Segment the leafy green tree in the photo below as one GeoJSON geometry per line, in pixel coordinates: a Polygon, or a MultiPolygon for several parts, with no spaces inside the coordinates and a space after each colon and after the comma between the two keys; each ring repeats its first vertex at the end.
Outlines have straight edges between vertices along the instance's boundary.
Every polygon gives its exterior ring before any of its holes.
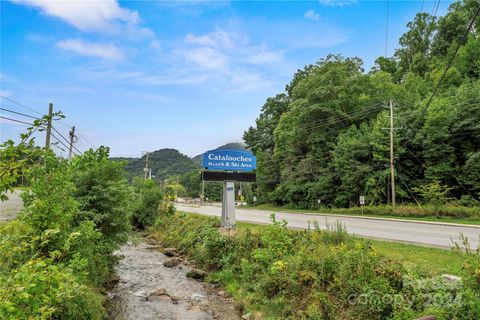
{"type": "Polygon", "coordinates": [[[274,132],[279,122],[282,115],[288,111],[288,97],[284,94],[279,94],[272,98],[268,98],[262,108],[260,116],[256,120],[256,127],[250,127],[244,134],[243,138],[248,147],[257,155],[257,179],[258,193],[261,201],[270,201],[269,194],[273,191],[280,181],[280,170],[279,165],[274,156],[275,137],[274,132]]]}
{"type": "Polygon", "coordinates": [[[140,229],[144,229],[153,225],[155,221],[160,215],[160,205],[165,196],[158,185],[152,180],[145,180],[138,178],[134,180],[133,185],[135,189],[135,194],[136,200],[131,220],[134,226],[140,229]]]}
{"type": "MultiPolygon", "coordinates": [[[[463,1],[458,1],[454,2],[450,5],[449,10],[445,16],[439,18],[438,25],[432,45],[432,53],[437,56],[442,56],[446,55],[452,46],[458,46],[459,43],[464,45],[463,36],[467,30],[469,22],[473,17],[473,15],[478,7],[478,1],[474,0],[465,0],[463,1]]],[[[475,23],[476,29],[474,28],[472,34],[478,34],[480,22],[480,18],[479,17],[475,23]]]]}
{"type": "Polygon", "coordinates": [[[478,6],[478,1],[466,0],[453,3],[444,17],[437,19],[426,13],[419,13],[407,26],[408,30],[399,40],[400,46],[393,57],[379,57],[369,74],[364,73],[361,59],[330,55],[297,71],[283,93],[267,100],[254,126],[245,131],[244,140],[257,156],[257,191],[261,201],[304,207],[314,207],[319,198],[325,205],[346,206],[356,205],[359,193],[365,194],[371,204],[388,203],[390,199],[389,134],[383,129],[389,127],[388,111],[380,112],[392,99],[395,106],[394,162],[397,180],[396,193],[399,203],[416,201],[410,189],[438,181],[452,188],[451,195],[467,203],[474,203],[478,197],[477,155],[480,149],[479,129],[480,117],[479,94],[480,60],[479,19],[464,42],[463,35],[478,6]],[[459,44],[461,45],[452,65],[445,71],[459,44]],[[430,99],[436,87],[436,95],[430,99]]]}
{"type": "Polygon", "coordinates": [[[426,13],[418,13],[413,20],[407,24],[408,31],[400,37],[399,44],[400,44],[400,48],[396,50],[395,55],[399,62],[399,68],[402,74],[404,75],[411,71],[423,77],[430,69],[429,64],[429,60],[433,38],[435,34],[436,26],[435,18],[426,13]]]}
{"type": "Polygon", "coordinates": [[[75,157],[72,161],[72,178],[75,188],[74,195],[80,204],[80,210],[74,219],[78,223],[87,220],[93,221],[97,229],[102,233],[106,240],[114,244],[119,244],[125,242],[130,229],[129,220],[130,203],[131,197],[123,169],[123,163],[109,160],[109,148],[101,146],[96,150],[90,149],[80,156],[75,157]]]}

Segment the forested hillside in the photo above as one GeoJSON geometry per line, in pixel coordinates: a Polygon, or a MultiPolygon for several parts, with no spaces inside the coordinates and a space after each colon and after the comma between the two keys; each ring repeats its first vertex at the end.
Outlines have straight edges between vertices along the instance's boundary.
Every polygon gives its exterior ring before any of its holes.
{"type": "Polygon", "coordinates": [[[264,202],[309,207],[318,200],[329,206],[348,207],[357,205],[360,194],[365,196],[368,204],[390,203],[390,133],[390,117],[389,102],[394,104],[394,155],[397,203],[412,203],[441,198],[450,203],[477,206],[480,193],[480,20],[477,10],[479,1],[467,0],[453,3],[444,17],[436,18],[426,13],[420,13],[407,25],[408,31],[399,39],[399,46],[392,57],[379,57],[371,70],[365,71],[360,58],[330,55],[297,71],[285,91],[266,100],[254,127],[249,128],[244,134],[244,140],[257,156],[257,183],[259,198],[264,202]]]}
{"type": "MultiPolygon", "coordinates": [[[[234,142],[230,143],[227,143],[215,149],[218,150],[246,150],[247,146],[243,143],[239,142],[234,142]]],[[[202,158],[203,154],[200,154],[196,156],[191,159],[200,166],[202,165],[202,158]]],[[[204,150],[207,151],[209,150],[204,150]]]]}
{"type": "MultiPolygon", "coordinates": [[[[149,166],[152,171],[152,179],[159,181],[194,170],[198,170],[199,166],[187,156],[174,149],[162,149],[149,153],[149,166]]],[[[146,155],[144,155],[140,158],[113,158],[112,160],[126,161],[127,163],[125,167],[129,180],[137,176],[143,177],[144,173],[146,155]]]]}

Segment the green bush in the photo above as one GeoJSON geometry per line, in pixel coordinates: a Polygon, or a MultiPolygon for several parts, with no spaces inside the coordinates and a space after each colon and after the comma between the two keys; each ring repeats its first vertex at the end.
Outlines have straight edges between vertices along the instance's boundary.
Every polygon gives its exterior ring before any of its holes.
{"type": "Polygon", "coordinates": [[[129,203],[131,197],[126,178],[124,177],[123,164],[109,160],[109,149],[105,147],[100,147],[96,150],[89,149],[81,156],[75,157],[72,161],[72,180],[75,187],[74,198],[80,203],[80,209],[75,216],[75,223],[79,224],[83,221],[87,220],[95,222],[95,228],[99,230],[103,236],[105,241],[112,244],[111,251],[115,250],[117,245],[126,241],[130,227],[129,219],[130,211],[129,203]]]}
{"type": "Polygon", "coordinates": [[[35,259],[27,262],[17,269],[12,270],[9,275],[0,277],[0,319],[100,319],[104,318],[103,296],[78,281],[72,270],[49,260],[35,259]]]}
{"type": "Polygon", "coordinates": [[[131,220],[133,225],[134,226],[140,229],[145,229],[145,228],[153,225],[155,221],[160,215],[161,205],[163,198],[163,194],[158,185],[157,186],[153,180],[145,180],[135,179],[133,183],[135,190],[136,201],[134,206],[131,220]]]}
{"type": "Polygon", "coordinates": [[[31,189],[23,194],[24,208],[15,220],[0,226],[0,319],[100,319],[104,318],[103,297],[99,292],[111,276],[116,259],[111,253],[126,239],[129,228],[129,210],[130,190],[125,183],[121,166],[108,160],[108,149],[103,147],[96,151],[91,150],[71,162],[58,158],[50,151],[44,153],[42,164],[33,165],[29,170],[27,176],[31,189]]]}

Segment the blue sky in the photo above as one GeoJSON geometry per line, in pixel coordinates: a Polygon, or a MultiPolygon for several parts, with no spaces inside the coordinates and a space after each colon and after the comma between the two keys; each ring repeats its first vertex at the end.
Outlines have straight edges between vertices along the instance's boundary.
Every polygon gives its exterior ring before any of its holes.
{"type": "MultiPolygon", "coordinates": [[[[63,124],[56,124],[57,129],[67,136],[68,125],[75,125],[82,135],[75,146],[82,151],[90,147],[84,137],[93,144],[110,146],[113,156],[140,156],[141,151],[172,147],[192,156],[227,142],[240,141],[244,130],[254,123],[266,98],[282,92],[296,70],[331,53],[362,57],[367,72],[377,57],[384,55],[387,2],[375,1],[322,0],[305,2],[291,1],[168,2],[152,1],[25,1],[0,1],[1,9],[1,95],[41,112],[46,112],[49,102],[54,102],[54,110],[61,110],[67,117],[63,124]]],[[[432,11],[434,1],[390,1],[387,54],[392,54],[406,25],[422,7],[427,13],[432,11]]],[[[16,138],[25,126],[1,120],[1,141],[16,138]]],[[[36,115],[30,111],[2,98],[1,107],[36,115]]],[[[437,15],[445,14],[450,1],[441,1],[437,15]]],[[[44,137],[40,135],[38,143],[43,143],[44,137]]]]}

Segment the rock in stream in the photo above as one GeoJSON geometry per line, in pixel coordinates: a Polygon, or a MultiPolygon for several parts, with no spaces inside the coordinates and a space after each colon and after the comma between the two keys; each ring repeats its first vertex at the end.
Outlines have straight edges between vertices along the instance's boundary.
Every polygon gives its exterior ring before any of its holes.
{"type": "Polygon", "coordinates": [[[172,267],[165,267],[164,264],[169,258],[159,251],[159,247],[143,243],[136,245],[129,243],[115,253],[122,258],[116,268],[116,272],[119,280],[115,287],[107,293],[110,299],[109,308],[109,317],[113,319],[136,320],[159,319],[185,320],[216,319],[241,319],[235,308],[232,300],[219,295],[219,291],[212,286],[187,277],[187,273],[193,269],[183,263],[172,267]]]}

